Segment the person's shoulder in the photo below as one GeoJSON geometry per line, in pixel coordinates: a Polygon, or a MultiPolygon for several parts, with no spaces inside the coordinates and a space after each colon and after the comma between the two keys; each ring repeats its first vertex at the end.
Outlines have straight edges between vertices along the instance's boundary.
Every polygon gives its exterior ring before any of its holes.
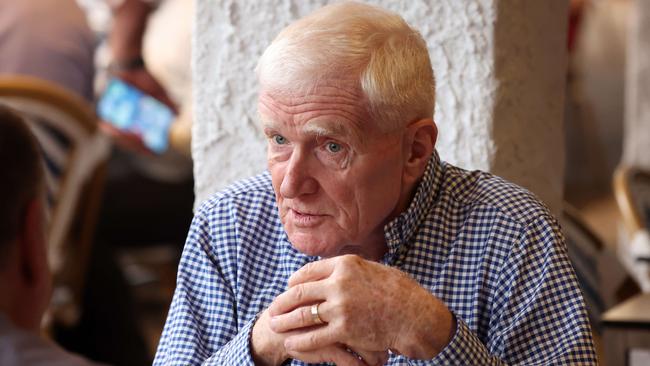
{"type": "Polygon", "coordinates": [[[35,366],[40,365],[63,366],[103,366],[100,364],[94,363],[78,355],[65,351],[57,345],[48,341],[33,333],[10,326],[2,325],[3,319],[0,319],[0,364],[8,366],[13,365],[30,365],[35,366]]]}
{"type": "Polygon", "coordinates": [[[223,190],[215,193],[200,205],[196,214],[210,214],[232,205],[245,206],[275,205],[275,197],[269,172],[266,171],[255,176],[234,182],[223,190]]]}
{"type": "Polygon", "coordinates": [[[487,207],[525,226],[543,217],[552,218],[550,211],[546,205],[530,191],[518,185],[493,174],[478,170],[470,171],[445,163],[445,172],[443,188],[464,205],[470,207],[487,207]]]}

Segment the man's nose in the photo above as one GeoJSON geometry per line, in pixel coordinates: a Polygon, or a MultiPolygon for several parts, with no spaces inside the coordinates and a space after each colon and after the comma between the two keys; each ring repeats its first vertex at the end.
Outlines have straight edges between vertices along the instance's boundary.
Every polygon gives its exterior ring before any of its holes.
{"type": "Polygon", "coordinates": [[[316,193],[318,189],[318,183],[311,173],[313,168],[311,165],[314,163],[308,154],[300,149],[296,149],[289,160],[280,188],[281,195],[285,198],[294,198],[310,194],[316,193]]]}

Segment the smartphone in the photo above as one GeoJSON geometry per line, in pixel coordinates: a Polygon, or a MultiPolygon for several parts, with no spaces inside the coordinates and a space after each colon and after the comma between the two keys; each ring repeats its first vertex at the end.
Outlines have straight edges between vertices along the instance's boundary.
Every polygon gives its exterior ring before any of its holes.
{"type": "Polygon", "coordinates": [[[143,143],[152,151],[159,154],[164,152],[168,147],[168,137],[169,129],[174,118],[174,113],[169,107],[133,86],[116,78],[112,78],[98,101],[97,110],[100,118],[120,129],[134,133],[142,138],[143,143]]]}

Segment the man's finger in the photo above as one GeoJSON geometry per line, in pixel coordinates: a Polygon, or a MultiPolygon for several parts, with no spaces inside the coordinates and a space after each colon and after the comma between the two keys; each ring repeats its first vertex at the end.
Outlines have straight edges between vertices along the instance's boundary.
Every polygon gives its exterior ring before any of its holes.
{"type": "MultiPolygon", "coordinates": [[[[274,316],[271,320],[270,324],[271,328],[274,332],[279,333],[302,328],[322,325],[314,317],[312,313],[312,306],[303,306],[297,308],[290,312],[274,316]]],[[[321,321],[327,323],[329,318],[327,316],[327,302],[318,303],[318,314],[321,321]]]]}
{"type": "Polygon", "coordinates": [[[291,288],[278,296],[269,307],[269,312],[271,316],[275,316],[289,312],[301,306],[311,305],[311,304],[323,302],[326,296],[325,285],[323,281],[303,283],[291,288]]]}
{"type": "Polygon", "coordinates": [[[332,362],[339,366],[369,366],[366,363],[347,351],[342,345],[332,345],[315,351],[305,352],[297,352],[288,351],[289,355],[293,358],[308,363],[313,363],[332,362]]]}
{"type": "Polygon", "coordinates": [[[292,287],[302,283],[316,281],[324,279],[330,276],[335,267],[335,258],[331,258],[329,259],[325,259],[307,264],[291,275],[288,281],[288,286],[292,287]]]}
{"type": "Polygon", "coordinates": [[[284,342],[285,349],[288,351],[294,351],[303,352],[310,351],[326,347],[332,344],[343,342],[342,335],[336,333],[330,325],[303,332],[287,337],[284,342]]]}

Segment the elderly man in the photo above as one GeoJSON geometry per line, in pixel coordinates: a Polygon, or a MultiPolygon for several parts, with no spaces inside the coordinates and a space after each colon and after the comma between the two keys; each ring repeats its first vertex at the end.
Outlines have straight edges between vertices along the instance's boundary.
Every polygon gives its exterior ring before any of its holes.
{"type": "Polygon", "coordinates": [[[176,291],[154,364],[269,365],[333,362],[340,365],[373,365],[596,364],[586,312],[558,225],[546,208],[527,191],[487,173],[466,171],[441,161],[434,149],[438,129],[433,122],[434,80],[425,41],[397,15],[375,7],[353,3],[343,3],[326,7],[284,29],[260,58],[257,72],[260,84],[259,115],[268,143],[268,172],[236,184],[205,202],[195,216],[180,265],[176,291]]]}

